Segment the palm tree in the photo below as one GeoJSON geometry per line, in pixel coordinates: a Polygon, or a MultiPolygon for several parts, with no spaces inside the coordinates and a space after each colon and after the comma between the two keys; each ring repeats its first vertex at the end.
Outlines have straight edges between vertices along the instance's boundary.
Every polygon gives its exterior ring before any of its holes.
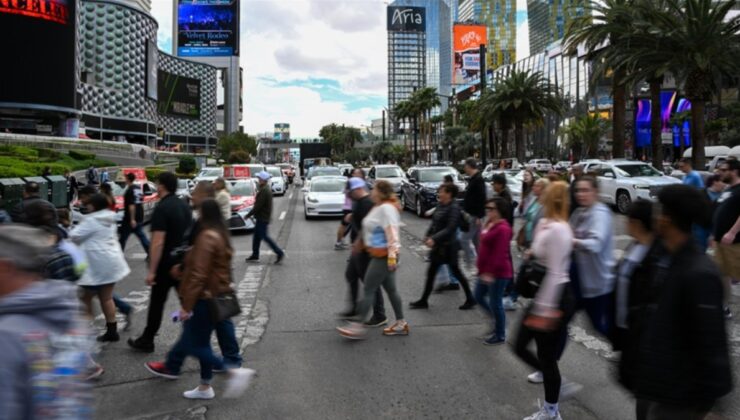
{"type": "Polygon", "coordinates": [[[494,87],[492,99],[493,108],[492,112],[499,117],[506,116],[513,124],[515,132],[515,141],[516,157],[520,162],[525,160],[525,151],[524,132],[525,126],[534,126],[542,124],[547,113],[552,112],[562,116],[563,110],[562,103],[558,95],[543,76],[541,72],[532,73],[525,71],[514,70],[508,78],[498,83],[494,87]]]}
{"type": "MultiPolygon", "coordinates": [[[[651,14],[654,33],[660,33],[666,60],[664,66],[675,71],[676,79],[683,82],[687,99],[691,102],[691,120],[692,160],[694,167],[700,168],[705,166],[705,125],[704,116],[706,103],[719,89],[719,82],[723,76],[732,76],[740,73],[740,15],[730,18],[729,14],[736,2],[732,1],[720,2],[712,0],[665,0],[665,8],[661,10],[653,10],[651,14]]],[[[647,39],[642,39],[640,43],[646,43],[647,39]]]]}
{"type": "Polygon", "coordinates": [[[585,152],[586,157],[590,159],[598,158],[599,142],[609,130],[609,125],[608,121],[602,119],[597,115],[585,115],[577,119],[567,126],[561,129],[561,133],[566,139],[566,145],[571,149],[574,159],[579,160],[585,152]]]}
{"type": "MultiPolygon", "coordinates": [[[[412,104],[408,100],[397,102],[394,108],[395,119],[402,124],[405,120],[409,120],[413,117],[412,104]]],[[[408,135],[404,136],[404,146],[407,147],[408,135]]]]}
{"type": "Polygon", "coordinates": [[[610,60],[609,51],[625,49],[633,20],[629,11],[636,0],[591,0],[583,15],[573,19],[566,29],[565,40],[566,49],[572,54],[576,54],[579,46],[585,47],[588,55],[594,65],[591,84],[611,70],[612,78],[613,115],[612,136],[613,140],[612,153],[614,157],[619,158],[624,157],[627,87],[625,82],[626,70],[620,61],[610,60]]]}
{"type": "MultiPolygon", "coordinates": [[[[431,147],[431,126],[429,122],[431,115],[431,111],[435,108],[441,105],[436,89],[431,87],[424,87],[413,92],[409,99],[409,103],[411,103],[411,107],[419,121],[419,125],[422,129],[427,128],[426,133],[429,136],[426,136],[427,143],[425,148],[430,151],[431,147]]],[[[425,139],[424,133],[422,133],[422,144],[424,143],[425,139]]]]}

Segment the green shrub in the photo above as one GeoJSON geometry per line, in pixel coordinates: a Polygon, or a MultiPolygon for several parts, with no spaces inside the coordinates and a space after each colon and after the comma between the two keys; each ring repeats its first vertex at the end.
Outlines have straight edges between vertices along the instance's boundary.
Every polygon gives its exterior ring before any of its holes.
{"type": "Polygon", "coordinates": [[[180,157],[178,166],[177,171],[184,174],[189,174],[195,172],[196,168],[196,162],[194,157],[190,156],[184,156],[180,157]]]}
{"type": "Polygon", "coordinates": [[[58,160],[60,159],[62,154],[58,151],[50,149],[38,149],[38,157],[42,159],[53,160],[58,160]]]}
{"type": "Polygon", "coordinates": [[[251,158],[248,152],[241,150],[237,150],[230,153],[227,160],[231,164],[246,164],[251,162],[251,158]]]}
{"type": "Polygon", "coordinates": [[[162,168],[158,167],[148,167],[144,169],[148,180],[155,182],[160,174],[164,172],[167,172],[167,169],[162,168]]]}
{"type": "Polygon", "coordinates": [[[96,155],[92,153],[84,151],[74,150],[70,150],[68,153],[70,157],[76,160],[94,160],[96,157],[96,155]]]}
{"type": "Polygon", "coordinates": [[[18,146],[4,145],[0,147],[0,156],[6,156],[15,158],[27,161],[34,161],[38,160],[39,154],[38,150],[26,147],[18,146]]]}

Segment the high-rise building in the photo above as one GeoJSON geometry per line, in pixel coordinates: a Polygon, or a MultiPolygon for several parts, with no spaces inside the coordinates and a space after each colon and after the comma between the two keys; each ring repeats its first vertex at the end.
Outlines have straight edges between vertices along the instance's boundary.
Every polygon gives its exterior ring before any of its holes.
{"type": "MultiPolygon", "coordinates": [[[[424,8],[424,32],[415,32],[391,30],[393,15],[389,12],[389,110],[393,108],[396,103],[406,99],[413,91],[413,87],[434,87],[441,95],[450,96],[452,91],[452,25],[455,19],[458,0],[395,0],[390,4],[389,9],[401,12],[407,8],[424,8]],[[424,55],[420,61],[415,55],[420,53],[424,55]],[[423,46],[417,44],[423,41],[423,46]]],[[[446,109],[447,101],[442,100],[442,110],[446,109]]]]}
{"type": "Polygon", "coordinates": [[[549,45],[563,38],[568,25],[574,17],[582,16],[585,12],[584,8],[587,4],[589,0],[528,0],[527,5],[528,11],[530,46],[530,54],[533,55],[545,51],[549,45]]]}
{"type": "Polygon", "coordinates": [[[516,0],[465,0],[459,4],[458,21],[466,23],[479,23],[488,27],[488,42],[487,67],[493,69],[505,65],[514,63],[516,59],[516,17],[517,9],[516,0]]]}

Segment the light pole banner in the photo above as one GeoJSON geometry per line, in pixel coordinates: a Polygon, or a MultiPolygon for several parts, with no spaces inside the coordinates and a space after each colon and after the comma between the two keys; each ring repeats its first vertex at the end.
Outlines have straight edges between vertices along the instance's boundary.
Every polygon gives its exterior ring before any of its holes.
{"type": "Polygon", "coordinates": [[[480,67],[480,57],[479,52],[481,44],[487,45],[487,27],[482,25],[455,24],[453,29],[454,49],[453,85],[468,85],[474,83],[479,79],[480,67]]]}

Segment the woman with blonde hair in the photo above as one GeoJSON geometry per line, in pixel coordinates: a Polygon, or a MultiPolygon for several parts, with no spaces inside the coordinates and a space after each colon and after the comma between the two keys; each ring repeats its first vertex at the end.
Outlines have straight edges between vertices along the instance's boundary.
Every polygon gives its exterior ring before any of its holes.
{"type": "Polygon", "coordinates": [[[570,203],[568,185],[560,180],[549,185],[542,199],[542,218],[536,227],[531,250],[526,253],[525,257],[533,260],[545,267],[546,273],[520,327],[515,346],[516,354],[526,363],[542,373],[545,391],[545,403],[539,411],[524,420],[561,420],[558,407],[558,401],[561,384],[561,378],[558,366],[559,343],[561,335],[567,327],[564,321],[573,308],[574,301],[567,287],[573,242],[573,234],[568,221],[570,203]],[[527,348],[529,343],[534,340],[537,348],[536,355],[527,348]]]}
{"type": "Polygon", "coordinates": [[[231,204],[231,197],[229,192],[226,186],[226,182],[223,178],[219,177],[213,182],[213,186],[216,192],[215,199],[220,209],[222,216],[227,223],[227,225],[232,213],[231,204]]]}
{"type": "Polygon", "coordinates": [[[384,335],[408,335],[409,327],[404,318],[401,298],[397,289],[395,276],[400,246],[400,206],[392,186],[389,182],[380,180],[376,183],[371,193],[371,198],[375,205],[362,222],[362,240],[364,248],[370,254],[371,259],[364,278],[364,297],[359,303],[355,321],[337,329],[342,336],[349,339],[361,339],[365,337],[366,329],[363,323],[374,303],[376,292],[381,285],[385,290],[391,302],[397,320],[390,326],[382,331],[384,335]]]}

